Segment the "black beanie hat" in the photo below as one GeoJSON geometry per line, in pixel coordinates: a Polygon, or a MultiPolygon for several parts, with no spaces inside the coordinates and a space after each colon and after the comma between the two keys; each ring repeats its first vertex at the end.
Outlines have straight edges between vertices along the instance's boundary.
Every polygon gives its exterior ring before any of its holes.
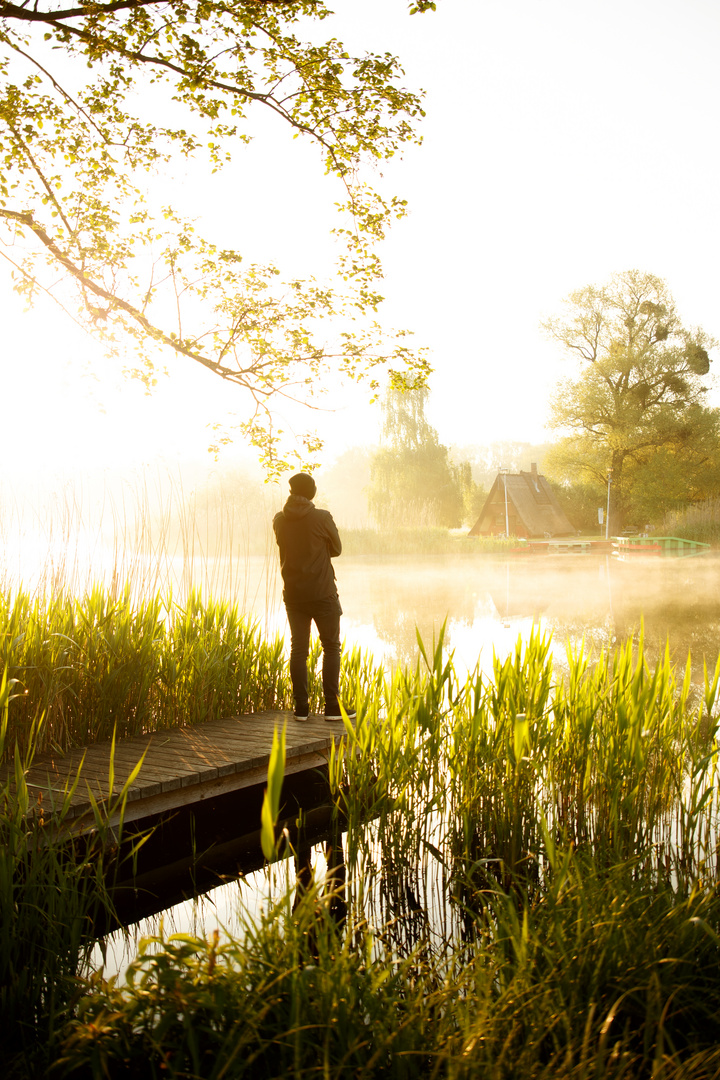
{"type": "Polygon", "coordinates": [[[316,492],[316,485],[312,476],[306,473],[301,472],[291,477],[289,481],[290,490],[292,494],[302,496],[308,499],[312,499],[316,492]]]}

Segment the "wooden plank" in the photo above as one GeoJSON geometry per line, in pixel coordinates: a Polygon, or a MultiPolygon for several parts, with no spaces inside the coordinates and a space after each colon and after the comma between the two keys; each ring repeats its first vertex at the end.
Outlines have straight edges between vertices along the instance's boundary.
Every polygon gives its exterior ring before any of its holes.
{"type": "MultiPolygon", "coordinates": [[[[59,779],[62,776],[73,781],[80,768],[80,784],[83,780],[107,780],[109,775],[109,761],[94,761],[91,759],[86,759],[84,763],[80,767],[80,762],[75,763],[66,771],[62,771],[52,774],[59,779]]],[[[31,769],[30,775],[35,775],[35,769],[31,769]]]]}
{"type": "MultiPolygon", "coordinates": [[[[27,779],[30,797],[47,811],[64,798],[66,789],[71,787],[82,761],[81,775],[75,793],[70,800],[70,815],[87,823],[92,817],[88,791],[99,801],[117,798],[131,773],[145,754],[141,769],[127,793],[126,820],[131,820],[266,781],[274,731],[286,727],[286,774],[326,765],[329,748],[345,735],[343,724],[328,725],[321,716],[302,724],[294,724],[290,714],[269,711],[240,717],[227,717],[200,725],[120,739],[115,742],[113,792],[107,792],[112,743],[108,741],[74,749],[65,755],[54,753],[39,755],[28,772],[27,779]]],[[[0,770],[0,777],[12,777],[10,766],[0,770]]]]}
{"type": "Polygon", "coordinates": [[[227,743],[232,748],[233,752],[239,752],[245,756],[265,752],[269,753],[272,746],[272,738],[240,738],[227,735],[218,736],[218,741],[215,745],[221,750],[222,746],[227,743]]]}
{"type": "MultiPolygon", "coordinates": [[[[128,803],[123,818],[125,822],[135,821],[154,814],[166,812],[188,805],[212,799],[224,794],[250,787],[264,785],[267,780],[267,766],[263,765],[241,773],[236,773],[190,789],[178,789],[174,791],[163,791],[157,796],[128,803]]],[[[313,753],[295,759],[286,766],[286,775],[319,768],[327,764],[327,757],[319,753],[313,753]]],[[[82,812],[69,815],[78,827],[87,827],[88,815],[82,812]]],[[[119,813],[112,816],[109,823],[112,827],[119,824],[120,817],[119,813]]]]}
{"type": "MultiPolygon", "coordinates": [[[[175,774],[175,770],[170,762],[165,769],[161,767],[146,768],[145,762],[132,784],[140,784],[152,782],[156,780],[160,781],[175,774]]],[[[115,763],[115,782],[124,785],[138,762],[134,762],[132,766],[115,763]]],[[[100,778],[108,776],[108,768],[98,764],[94,769],[82,770],[82,777],[87,775],[100,778]]]]}
{"type": "Polygon", "coordinates": [[[255,748],[249,749],[244,742],[224,742],[216,747],[213,754],[208,756],[219,770],[227,772],[234,771],[245,762],[269,755],[270,751],[269,747],[263,752],[257,752],[255,748]]]}
{"type": "MultiPolygon", "coordinates": [[[[268,741],[262,744],[249,744],[245,741],[234,741],[224,742],[216,747],[214,755],[214,764],[218,759],[229,760],[234,760],[238,763],[248,762],[269,756],[272,744],[268,741]]],[[[197,760],[207,759],[208,755],[204,755],[197,760]]]]}
{"type": "MultiPolygon", "coordinates": [[[[31,801],[34,800],[40,804],[44,810],[52,808],[65,800],[65,789],[42,783],[28,785],[28,793],[31,801]]],[[[70,797],[70,804],[86,805],[88,801],[87,796],[83,790],[76,790],[75,794],[70,797]]],[[[11,792],[15,790],[11,787],[11,792]]]]}

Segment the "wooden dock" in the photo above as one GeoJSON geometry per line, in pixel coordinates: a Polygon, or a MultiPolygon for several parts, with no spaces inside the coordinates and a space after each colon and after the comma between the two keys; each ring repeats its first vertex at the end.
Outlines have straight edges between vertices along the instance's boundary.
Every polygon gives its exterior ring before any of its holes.
{"type": "MultiPolygon", "coordinates": [[[[72,827],[91,826],[94,820],[90,795],[106,807],[118,798],[127,779],[144,754],[143,766],[128,791],[123,821],[130,822],[265,783],[274,730],[286,726],[286,775],[325,766],[332,743],[338,743],[345,733],[344,724],[311,717],[306,723],[296,722],[289,712],[268,711],[118,740],[115,744],[113,785],[110,791],[111,742],[105,741],[64,753],[37,754],[27,775],[30,798],[48,818],[61,803],[80,769],[80,779],[70,801],[66,823],[72,827]]],[[[117,824],[121,814],[118,807],[109,817],[110,824],[117,824]]]]}
{"type": "Polygon", "coordinates": [[[710,544],[673,537],[649,537],[638,535],[631,536],[615,536],[607,540],[603,539],[556,538],[542,539],[532,538],[521,542],[511,550],[511,554],[516,555],[542,554],[546,555],[569,554],[613,554],[622,559],[626,556],[635,557],[639,555],[682,557],[699,555],[710,550],[710,544]]]}
{"type": "Polygon", "coordinates": [[[645,537],[641,536],[625,536],[614,538],[618,556],[622,558],[626,556],[649,555],[665,557],[681,557],[696,556],[710,551],[710,544],[672,536],[645,537]]]}

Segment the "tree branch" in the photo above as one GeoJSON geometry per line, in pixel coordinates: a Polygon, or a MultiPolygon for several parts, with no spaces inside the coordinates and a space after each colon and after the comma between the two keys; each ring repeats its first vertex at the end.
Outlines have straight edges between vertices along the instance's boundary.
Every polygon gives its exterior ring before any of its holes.
{"type": "Polygon", "coordinates": [[[44,293],[56,304],[60,307],[61,311],[85,333],[90,333],[87,329],[50,290],[41,284],[20,264],[14,260],[5,252],[0,249],[0,255],[34,287],[39,289],[44,293]]]}
{"type": "MultiPolygon", "coordinates": [[[[223,81],[203,76],[202,81],[204,88],[221,91],[243,99],[265,105],[297,131],[314,139],[325,149],[338,173],[343,176],[349,169],[337,157],[333,145],[318,130],[300,122],[278,101],[269,94],[257,93],[223,81]]],[[[188,73],[183,67],[157,55],[148,56],[140,52],[123,48],[116,44],[110,45],[105,41],[108,51],[118,56],[152,67],[163,68],[183,78],[188,78],[188,73]]],[[[78,39],[89,44],[95,40],[93,36],[85,31],[69,25],[56,24],[54,18],[47,17],[44,21],[65,33],[70,33],[78,39]]]]}
{"type": "MultiPolygon", "coordinates": [[[[37,6],[32,9],[6,2],[0,2],[0,18],[6,18],[29,22],[41,22],[49,23],[55,20],[61,20],[86,17],[90,14],[99,14],[114,13],[118,11],[159,6],[164,6],[168,0],[114,0],[108,4],[99,3],[51,12],[38,10],[37,6]]],[[[253,0],[253,2],[263,4],[268,7],[277,6],[287,6],[287,0],[253,0]]]]}
{"type": "MultiPolygon", "coordinates": [[[[0,208],[0,215],[30,229],[57,262],[61,265],[88,291],[107,302],[111,308],[118,308],[128,315],[153,339],[172,348],[176,352],[196,361],[209,370],[223,378],[247,387],[246,381],[235,370],[223,366],[200,353],[184,345],[180,339],[174,338],[158,328],[138,309],[115,295],[94,281],[61,250],[40,224],[36,222],[31,212],[21,212],[0,208]]],[[[107,317],[107,311],[102,311],[97,316],[107,317]]]]}
{"type": "Polygon", "coordinates": [[[39,179],[46,193],[48,201],[55,207],[59,217],[66,229],[69,236],[73,238],[73,230],[64,213],[63,207],[56,197],[54,190],[37,163],[30,149],[20,133],[10,120],[6,120],[7,125],[18,147],[25,156],[39,179]]]}
{"type": "Polygon", "coordinates": [[[48,80],[61,97],[76,110],[97,133],[106,145],[124,145],[111,142],[86,109],[72,98],[72,97],[44,66],[34,57],[23,50],[11,41],[8,46],[37,68],[48,80]]]}

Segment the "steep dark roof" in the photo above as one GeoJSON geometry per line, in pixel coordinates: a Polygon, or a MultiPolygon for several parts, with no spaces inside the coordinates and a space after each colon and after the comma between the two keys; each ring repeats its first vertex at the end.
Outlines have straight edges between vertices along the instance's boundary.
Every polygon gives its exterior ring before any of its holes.
{"type": "Polygon", "coordinates": [[[482,531],[483,519],[491,514],[492,509],[504,502],[506,484],[508,501],[531,536],[550,536],[572,534],[576,531],[563,512],[547,480],[535,471],[529,472],[522,471],[518,474],[498,474],[478,519],[470,531],[469,535],[479,535],[482,531]]]}

